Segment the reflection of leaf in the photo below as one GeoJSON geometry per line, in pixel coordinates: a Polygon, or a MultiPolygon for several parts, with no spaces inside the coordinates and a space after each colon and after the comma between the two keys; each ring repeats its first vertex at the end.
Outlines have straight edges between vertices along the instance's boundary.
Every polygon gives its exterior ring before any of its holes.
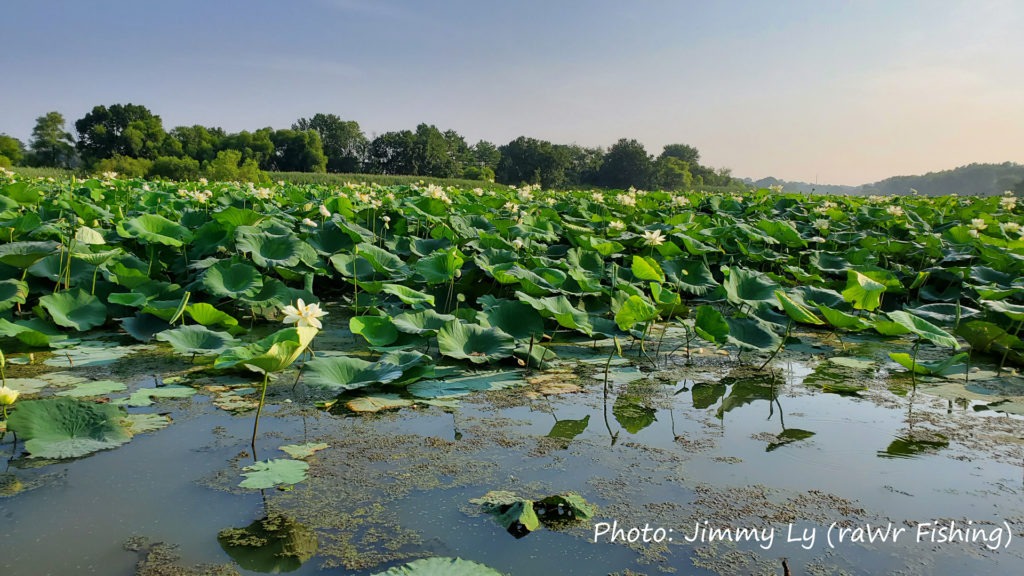
{"type": "Polygon", "coordinates": [[[556,422],[547,436],[553,438],[558,438],[567,440],[571,440],[585,431],[589,422],[590,415],[587,415],[585,418],[577,420],[560,420],[556,422]]]}
{"type": "Polygon", "coordinates": [[[229,528],[218,533],[218,541],[226,553],[245,570],[267,573],[278,573],[294,571],[315,555],[318,549],[318,540],[315,532],[310,528],[280,514],[272,514],[267,517],[256,521],[244,528],[229,528]]]}
{"type": "Polygon", "coordinates": [[[948,446],[949,442],[945,437],[939,434],[918,432],[905,436],[897,436],[884,451],[880,451],[877,455],[884,458],[913,458],[923,454],[937,451],[948,446]]]}
{"type": "Polygon", "coordinates": [[[776,436],[776,441],[769,444],[766,448],[766,452],[770,452],[780,447],[791,443],[809,438],[815,435],[815,432],[793,428],[789,428],[776,436]]]}
{"type": "Polygon", "coordinates": [[[293,485],[305,480],[309,465],[304,461],[285,459],[273,459],[257,462],[252,465],[243,468],[243,476],[247,477],[238,485],[243,488],[260,489],[270,488],[279,485],[293,485]]]}
{"type": "Polygon", "coordinates": [[[446,558],[436,557],[417,560],[402,566],[394,567],[385,572],[378,573],[372,576],[501,576],[501,573],[482,564],[458,558],[446,558]]]}
{"type": "Polygon", "coordinates": [[[654,423],[656,420],[656,410],[645,405],[643,397],[626,395],[621,395],[617,397],[613,407],[613,414],[617,422],[631,434],[635,434],[654,423]]]}
{"type": "Polygon", "coordinates": [[[345,407],[355,412],[377,412],[383,410],[400,408],[410,406],[414,403],[412,400],[404,399],[395,394],[383,394],[374,396],[367,396],[356,398],[347,402],[345,407]]]}
{"type": "Polygon", "coordinates": [[[771,401],[774,397],[774,392],[769,379],[757,378],[746,378],[738,380],[733,384],[729,394],[722,402],[717,414],[719,418],[723,417],[725,413],[734,409],[759,400],[764,400],[771,401]]]}
{"type": "Polygon", "coordinates": [[[8,428],[18,433],[19,439],[25,440],[25,448],[33,458],[48,458],[52,459],[75,458],[97,451],[116,447],[129,441],[131,437],[128,431],[122,424],[123,412],[115,406],[85,402],[70,398],[49,398],[40,400],[20,402],[8,421],[8,428]]]}
{"type": "Polygon", "coordinates": [[[706,409],[713,405],[725,394],[727,388],[724,384],[710,383],[697,383],[691,388],[691,392],[693,400],[693,407],[696,409],[706,409]]]}
{"type": "Polygon", "coordinates": [[[307,444],[295,445],[289,445],[281,446],[280,449],[285,452],[294,459],[303,459],[308,457],[321,450],[327,449],[329,445],[325,443],[305,443],[307,444]]]}

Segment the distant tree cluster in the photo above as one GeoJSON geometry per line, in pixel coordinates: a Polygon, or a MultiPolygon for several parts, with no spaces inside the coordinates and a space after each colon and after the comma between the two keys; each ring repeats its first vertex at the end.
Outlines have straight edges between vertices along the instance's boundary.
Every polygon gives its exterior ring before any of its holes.
{"type": "Polygon", "coordinates": [[[299,119],[288,129],[264,128],[230,134],[218,127],[180,126],[165,131],[161,118],[142,105],[118,104],[96,107],[74,123],[77,140],[66,130],[64,117],[56,111],[38,118],[28,150],[18,139],[0,134],[0,165],[23,165],[113,171],[126,175],[190,180],[202,175],[218,179],[258,179],[262,171],[360,173],[460,178],[514,184],[539,184],[549,189],[586,186],[682,189],[697,185],[727,185],[732,179],[728,169],[713,170],[700,164],[698,149],[684,144],[670,144],[655,158],[637,140],[621,139],[607,149],[558,144],[522,136],[500,146],[483,140],[471,145],[455,130],[441,130],[433,125],[421,124],[414,130],[392,131],[368,139],[357,122],[322,113],[299,119]]]}

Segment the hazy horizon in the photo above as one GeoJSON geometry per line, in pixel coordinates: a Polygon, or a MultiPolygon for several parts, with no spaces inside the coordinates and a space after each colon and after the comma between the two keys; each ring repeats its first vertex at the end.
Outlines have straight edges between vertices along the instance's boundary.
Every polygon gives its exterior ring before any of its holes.
{"type": "Polygon", "coordinates": [[[706,165],[731,168],[733,176],[860,186],[896,175],[922,174],[974,163],[1024,162],[1024,12],[1024,3],[947,1],[833,3],[813,1],[720,3],[655,1],[626,4],[608,1],[483,3],[464,0],[434,3],[393,0],[300,0],[286,5],[268,0],[155,4],[110,0],[100,3],[16,0],[7,4],[0,29],[9,47],[0,57],[6,89],[0,113],[0,130],[27,143],[36,118],[54,109],[65,115],[68,129],[95,105],[129,102],[144,105],[162,118],[166,129],[181,125],[219,126],[230,132],[288,125],[321,111],[357,121],[368,136],[428,123],[459,132],[471,143],[483,139],[500,145],[522,135],[558,143],[608,147],[622,137],[638,139],[655,156],[668,142],[696,145],[706,165]]]}

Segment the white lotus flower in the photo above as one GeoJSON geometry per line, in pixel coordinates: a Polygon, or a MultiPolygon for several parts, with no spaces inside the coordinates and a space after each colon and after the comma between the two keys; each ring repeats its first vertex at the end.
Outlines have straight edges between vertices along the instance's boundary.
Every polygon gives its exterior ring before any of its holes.
{"type": "Polygon", "coordinates": [[[330,218],[333,214],[327,209],[325,205],[321,204],[319,207],[319,211],[321,215],[325,218],[330,218]]]}
{"type": "Polygon", "coordinates": [[[329,313],[320,309],[319,304],[315,303],[305,304],[302,298],[297,300],[296,305],[289,305],[282,308],[285,315],[282,323],[289,324],[297,324],[298,327],[313,327],[318,329],[322,329],[322,324],[319,319],[329,313]]]}
{"type": "Polygon", "coordinates": [[[643,239],[644,245],[651,246],[658,246],[664,244],[665,238],[661,230],[656,230],[652,231],[643,231],[643,239]]]}
{"type": "Polygon", "coordinates": [[[14,404],[20,394],[20,392],[5,386],[0,387],[0,405],[5,406],[9,406],[14,404]]]}
{"type": "Polygon", "coordinates": [[[1000,207],[1007,211],[1011,211],[1015,209],[1017,202],[1017,198],[1012,196],[1008,196],[1000,199],[1000,207]]]}
{"type": "Polygon", "coordinates": [[[609,228],[617,231],[621,231],[625,229],[625,224],[620,220],[615,220],[609,223],[609,228]]]}
{"type": "Polygon", "coordinates": [[[524,241],[520,238],[514,238],[511,243],[512,245],[517,251],[523,248],[524,244],[524,241]]]}
{"type": "Polygon", "coordinates": [[[314,221],[308,218],[304,218],[301,223],[309,227],[314,228],[318,227],[318,224],[314,221]]]}
{"type": "Polygon", "coordinates": [[[1008,222],[1003,225],[1004,230],[1007,234],[1011,234],[1020,232],[1021,228],[1020,224],[1016,222],[1008,222]]]}
{"type": "Polygon", "coordinates": [[[891,205],[886,208],[886,210],[889,214],[896,217],[900,217],[904,215],[904,209],[900,206],[895,205],[891,205]]]}
{"type": "Polygon", "coordinates": [[[986,224],[984,219],[980,218],[975,218],[971,220],[970,229],[977,231],[983,230],[987,228],[987,224],[986,224]]]}

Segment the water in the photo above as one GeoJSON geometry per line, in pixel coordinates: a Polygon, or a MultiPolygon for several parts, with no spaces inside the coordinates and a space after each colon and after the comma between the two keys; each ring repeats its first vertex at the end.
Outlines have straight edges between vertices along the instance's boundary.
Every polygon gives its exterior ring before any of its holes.
{"type": "MultiPolygon", "coordinates": [[[[738,366],[737,361],[706,354],[689,367],[676,362],[667,369],[639,374],[632,368],[614,366],[609,396],[602,392],[604,348],[575,351],[585,362],[575,372],[598,372],[598,378],[579,378],[582,393],[532,397],[524,387],[463,397],[456,408],[420,407],[368,416],[335,415],[310,407],[315,398],[303,385],[274,384],[257,443],[259,459],[285,457],[278,445],[324,441],[332,446],[310,458],[310,477],[290,491],[237,489],[241,467],[248,464],[252,414],[234,415],[215,408],[207,394],[132,411],[169,413],[175,422],[166,429],[141,435],[117,449],[33,469],[30,459],[16,458],[6,470],[25,490],[0,500],[0,567],[6,575],[135,574],[139,554],[124,550],[126,541],[139,537],[176,546],[179,566],[232,563],[216,537],[224,528],[243,527],[269,514],[282,514],[316,535],[317,552],[292,574],[371,574],[416,558],[435,555],[469,558],[510,574],[605,574],[629,569],[641,573],[781,573],[781,557],[798,573],[1020,573],[1024,567],[1024,460],[1022,419],[991,411],[975,412],[975,401],[954,403],[927,393],[928,384],[907,391],[907,380],[877,357],[870,370],[839,369],[839,377],[865,382],[869,389],[857,396],[826,393],[806,383],[837,368],[801,352],[778,360],[774,376],[738,366]],[[574,490],[598,508],[593,519],[555,529],[542,529],[517,540],[469,501],[493,490],[508,490],[528,499],[574,490]],[[684,542],[702,527],[771,531],[773,541],[684,542]],[[608,536],[595,537],[595,525],[604,522],[627,528],[665,528],[663,542],[610,542],[608,536]],[[925,522],[971,528],[967,541],[934,542],[925,522]],[[896,541],[850,542],[867,525],[905,531],[896,541]],[[1009,546],[992,552],[981,538],[1009,525],[1012,536],[1009,546]]],[[[2,447],[10,453],[12,437],[8,434],[2,447]]]]}

